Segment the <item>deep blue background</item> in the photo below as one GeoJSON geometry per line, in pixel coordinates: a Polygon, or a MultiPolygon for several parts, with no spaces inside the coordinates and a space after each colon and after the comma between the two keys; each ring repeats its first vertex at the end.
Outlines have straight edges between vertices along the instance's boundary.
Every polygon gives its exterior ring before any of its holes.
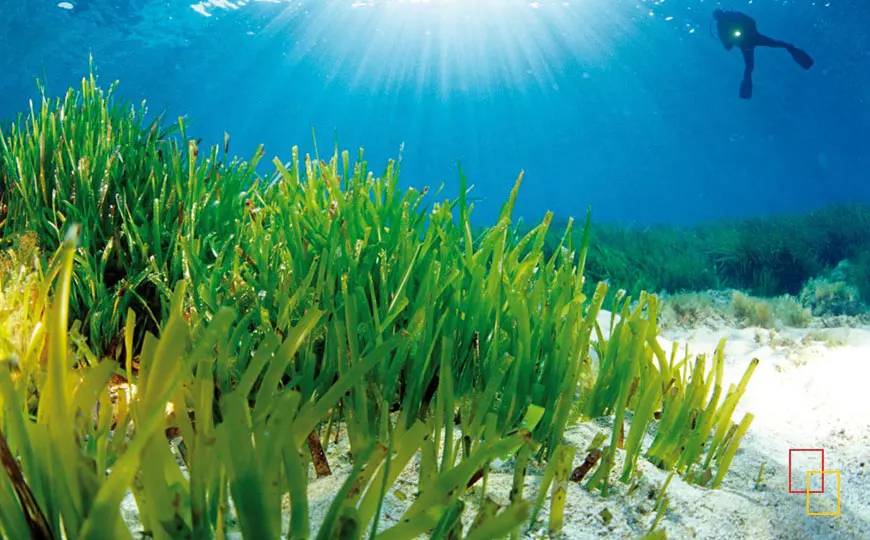
{"type": "Polygon", "coordinates": [[[372,168],[378,173],[404,142],[403,183],[416,186],[446,184],[446,196],[457,195],[457,158],[482,200],[475,211],[479,224],[494,218],[522,168],[526,173],[517,213],[535,221],[547,210],[578,216],[591,204],[595,219],[644,225],[657,222],[694,223],[710,219],[798,211],[840,201],[870,202],[870,7],[866,1],[699,1],[574,0],[569,2],[487,1],[380,2],[356,7],[350,1],[220,2],[194,10],[190,1],[120,0],[70,0],[72,11],[44,0],[0,0],[0,119],[28,109],[27,100],[35,96],[35,77],[45,78],[51,94],[59,94],[85,76],[91,52],[104,86],[118,78],[120,95],[135,102],[146,98],[152,113],[166,108],[172,116],[186,114],[191,120],[190,133],[216,143],[228,130],[232,152],[246,157],[262,142],[270,155],[289,159],[292,144],[311,152],[314,127],[321,152],[330,153],[337,132],[341,148],[364,147],[372,168]],[[796,44],[814,55],[816,65],[806,73],[782,50],[758,50],[754,97],[750,102],[737,98],[743,63],[738,51],[726,52],[707,30],[713,8],[742,9],[756,18],[762,32],[796,44]]]}

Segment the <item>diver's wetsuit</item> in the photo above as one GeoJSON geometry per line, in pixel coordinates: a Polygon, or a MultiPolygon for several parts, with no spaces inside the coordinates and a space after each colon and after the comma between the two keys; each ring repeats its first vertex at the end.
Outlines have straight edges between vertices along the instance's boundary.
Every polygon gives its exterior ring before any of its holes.
{"type": "Polygon", "coordinates": [[[739,47],[742,53],[745,65],[744,76],[740,89],[740,98],[749,99],[752,95],[752,73],[754,69],[754,51],[756,47],[785,48],[802,67],[809,69],[814,62],[807,53],[788,43],[771,38],[758,32],[755,20],[745,14],[734,11],[725,11],[717,9],[714,13],[714,18],[717,24],[717,32],[720,40],[727,50],[731,50],[735,45],[739,47]]]}

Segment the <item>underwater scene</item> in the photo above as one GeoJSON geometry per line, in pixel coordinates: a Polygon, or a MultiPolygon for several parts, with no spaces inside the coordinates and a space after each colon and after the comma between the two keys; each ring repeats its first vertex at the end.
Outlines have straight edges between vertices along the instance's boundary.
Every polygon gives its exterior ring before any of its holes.
{"type": "Polygon", "coordinates": [[[584,539],[870,539],[870,3],[847,0],[1,0],[0,22],[0,538],[5,539],[584,539]]]}

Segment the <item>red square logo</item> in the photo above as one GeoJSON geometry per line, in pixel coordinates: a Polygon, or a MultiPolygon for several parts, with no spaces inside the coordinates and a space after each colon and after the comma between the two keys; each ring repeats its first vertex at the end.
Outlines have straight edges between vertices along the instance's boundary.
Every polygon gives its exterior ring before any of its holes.
{"type": "MultiPolygon", "coordinates": [[[[804,494],[808,492],[806,488],[798,490],[793,489],[792,481],[793,473],[793,455],[796,453],[816,453],[820,455],[821,462],[817,469],[813,468],[809,468],[802,471],[798,471],[797,478],[806,478],[806,470],[825,470],[824,463],[824,449],[820,448],[816,449],[797,448],[793,449],[789,449],[788,468],[788,492],[794,494],[804,494]]],[[[824,485],[824,474],[821,475],[822,486],[820,491],[809,491],[809,493],[822,494],[825,492],[824,485]]]]}

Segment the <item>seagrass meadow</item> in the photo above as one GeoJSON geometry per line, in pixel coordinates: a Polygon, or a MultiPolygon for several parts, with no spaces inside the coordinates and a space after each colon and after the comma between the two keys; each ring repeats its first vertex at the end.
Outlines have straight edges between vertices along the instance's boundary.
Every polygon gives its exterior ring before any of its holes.
{"type": "MultiPolygon", "coordinates": [[[[203,150],[187,132],[183,118],[171,123],[117,98],[115,84],[104,90],[91,74],[60,98],[45,96],[0,132],[3,247],[0,296],[0,535],[5,538],[117,539],[141,534],[153,538],[468,538],[518,538],[541,527],[556,538],[563,527],[566,491],[583,489],[603,498],[620,496],[614,485],[637,486],[639,459],[710,490],[720,486],[753,416],[733,417],[757,361],[736,385],[723,380],[724,340],[713,355],[693,356],[660,346],[657,317],[662,303],[655,294],[609,291],[606,282],[586,283],[584,271],[590,247],[591,219],[554,231],[551,214],[523,230],[510,221],[523,177],[521,173],[494,226],[472,229],[465,177],[459,171],[459,199],[432,201],[439,193],[397,186],[401,162],[390,162],[378,177],[359,156],[336,150],[328,156],[275,158],[271,175],[257,174],[264,149],[247,161],[230,155],[229,143],[203,150]],[[339,432],[346,440],[351,468],[323,516],[312,518],[308,490],[311,481],[333,474],[327,451],[339,432]],[[411,462],[416,466],[416,483],[403,514],[386,524],[382,506],[411,462]],[[495,461],[513,464],[513,483],[505,505],[488,500],[487,477],[495,461]],[[604,417],[613,425],[587,448],[569,444],[563,435],[570,426],[604,417]],[[140,524],[131,528],[120,508],[131,493],[140,524]]],[[[666,538],[660,519],[667,509],[666,484],[637,536],[666,538]]]]}

